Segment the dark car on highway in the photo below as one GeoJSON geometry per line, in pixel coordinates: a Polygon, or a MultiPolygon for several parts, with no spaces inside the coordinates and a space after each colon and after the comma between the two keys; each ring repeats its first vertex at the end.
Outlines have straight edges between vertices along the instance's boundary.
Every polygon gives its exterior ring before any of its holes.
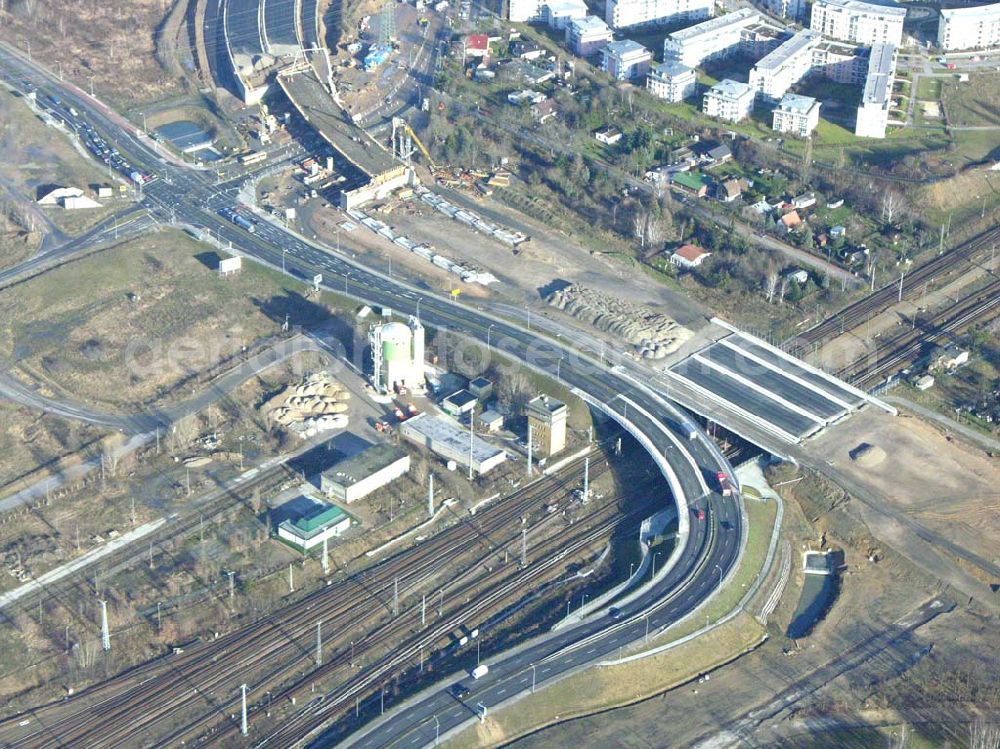
{"type": "Polygon", "coordinates": [[[450,693],[455,699],[460,700],[464,699],[469,695],[471,690],[465,685],[462,683],[455,683],[450,688],[450,693]]]}

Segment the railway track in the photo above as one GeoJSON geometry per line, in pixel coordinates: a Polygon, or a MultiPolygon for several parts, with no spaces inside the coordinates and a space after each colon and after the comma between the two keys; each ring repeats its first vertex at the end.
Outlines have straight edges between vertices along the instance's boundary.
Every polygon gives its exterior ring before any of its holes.
{"type": "MultiPolygon", "coordinates": [[[[282,722],[280,726],[256,742],[257,747],[295,747],[315,732],[325,729],[330,723],[347,718],[360,703],[377,696],[395,678],[416,670],[422,652],[448,641],[449,636],[465,624],[480,621],[511,598],[525,593],[526,586],[550,573],[568,558],[611,533],[618,527],[636,518],[620,515],[603,519],[597,526],[585,529],[570,538],[562,539],[556,552],[528,565],[520,574],[498,584],[467,606],[462,607],[447,619],[413,635],[386,657],[340,685],[335,689],[310,702],[296,715],[282,722]]],[[[221,741],[208,741],[207,746],[229,746],[237,731],[236,723],[229,722],[221,741]]],[[[348,731],[352,726],[348,724],[342,727],[348,731]]]]}
{"type": "MultiPolygon", "coordinates": [[[[405,591],[423,584],[442,571],[441,559],[457,559],[478,550],[477,564],[495,558],[498,564],[502,553],[490,536],[543,504],[546,500],[577,482],[580,465],[573,465],[558,477],[548,477],[523,488],[504,501],[414,547],[404,550],[368,569],[346,578],[342,583],[324,588],[252,625],[193,650],[189,654],[141,667],[123,678],[115,679],[83,692],[78,699],[49,707],[50,716],[44,716],[45,730],[7,742],[8,747],[29,747],[59,745],[113,746],[126,741],[140,729],[149,730],[210,698],[213,692],[226,691],[226,698],[234,685],[246,681],[247,675],[271,662],[289,664],[267,674],[269,679],[286,677],[289,670],[302,666],[316,622],[321,619],[331,632],[350,632],[353,625],[391,612],[391,589],[400,584],[405,591]]],[[[26,715],[0,722],[0,737],[15,729],[26,715]]],[[[592,467],[593,477],[609,469],[605,460],[592,467]]],[[[209,716],[218,716],[214,701],[209,716]]],[[[36,717],[43,718],[44,707],[36,717]]]]}
{"type": "Polygon", "coordinates": [[[97,577],[109,578],[123,569],[145,566],[155,548],[161,556],[167,546],[177,540],[197,532],[202,523],[245,502],[250,492],[259,489],[265,492],[294,476],[283,462],[264,470],[235,487],[222,487],[210,493],[208,500],[198,506],[198,510],[173,517],[165,525],[144,537],[101,557],[65,576],[29,592],[4,607],[8,613],[15,609],[30,611],[41,604],[61,607],[74,619],[80,632],[99,634],[99,626],[90,618],[83,616],[74,602],[100,597],[101,590],[95,590],[97,577]],[[100,575],[93,575],[96,569],[100,575]]]}
{"type": "Polygon", "coordinates": [[[864,357],[837,371],[837,376],[861,386],[870,386],[878,380],[893,374],[904,366],[920,357],[924,346],[960,332],[982,318],[1000,310],[1000,279],[993,281],[983,288],[969,294],[941,312],[929,321],[932,326],[930,330],[926,329],[926,325],[901,331],[880,345],[876,353],[887,352],[884,356],[879,356],[873,365],[869,366],[869,357],[864,357]]]}
{"type": "MultiPolygon", "coordinates": [[[[799,356],[848,330],[852,330],[901,299],[898,278],[852,304],[809,329],[794,336],[784,343],[786,350],[795,355],[799,356]]],[[[978,255],[992,249],[1000,242],[1000,227],[986,231],[948,252],[938,255],[904,277],[901,298],[905,300],[918,299],[925,294],[928,285],[964,271],[963,261],[971,261],[978,255]]]]}

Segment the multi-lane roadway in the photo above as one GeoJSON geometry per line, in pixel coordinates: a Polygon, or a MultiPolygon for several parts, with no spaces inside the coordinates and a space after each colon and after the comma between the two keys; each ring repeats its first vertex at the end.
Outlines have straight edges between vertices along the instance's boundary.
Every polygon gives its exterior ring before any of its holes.
{"type": "MultiPolygon", "coordinates": [[[[706,434],[689,441],[678,427],[678,415],[658,395],[639,383],[644,373],[611,368],[498,316],[436,295],[419,287],[383,276],[263,220],[251,234],[216,213],[233,205],[240,183],[212,184],[208,175],[168,163],[132,132],[125,130],[81,92],[64,86],[31,64],[0,48],[0,73],[12,81],[29,80],[41,91],[55,94],[108,139],[132,162],[160,178],[144,187],[141,202],[155,216],[205,228],[243,254],[306,279],[322,272],[326,286],[405,313],[418,314],[425,324],[489,344],[487,348],[560,379],[600,403],[619,421],[628,421],[660,463],[672,491],[662,494],[665,505],[672,495],[683,515],[682,527],[691,525],[670,566],[644,595],[625,606],[620,620],[603,615],[548,637],[506,658],[497,656],[488,676],[476,682],[470,699],[459,703],[441,690],[395,714],[356,741],[358,746],[404,746],[434,741],[433,731],[450,730],[470,717],[470,704],[494,705],[526,687],[533,676],[538,685],[617,650],[693,611],[717,589],[738,562],[745,530],[738,494],[723,497],[717,478],[719,471],[731,476],[731,468],[706,434]]],[[[340,702],[369,694],[374,685],[358,684],[352,694],[334,694],[301,720],[303,732],[317,733],[340,702]]],[[[329,745],[326,737],[316,745],[329,745]]]]}

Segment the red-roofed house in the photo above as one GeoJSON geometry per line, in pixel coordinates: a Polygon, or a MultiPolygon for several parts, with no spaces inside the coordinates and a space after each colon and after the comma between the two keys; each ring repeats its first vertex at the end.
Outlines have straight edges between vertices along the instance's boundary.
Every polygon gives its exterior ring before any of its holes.
{"type": "Polygon", "coordinates": [[[700,247],[692,244],[684,244],[672,253],[670,257],[670,262],[682,268],[688,269],[697,267],[712,253],[700,247]]]}
{"type": "Polygon", "coordinates": [[[779,219],[779,223],[783,226],[785,230],[789,232],[795,228],[802,224],[802,219],[796,210],[789,211],[791,212],[786,213],[779,219]]]}
{"type": "Polygon", "coordinates": [[[470,57],[483,57],[488,55],[489,51],[489,39],[487,35],[483,34],[473,34],[466,37],[465,50],[466,55],[470,57]]]}

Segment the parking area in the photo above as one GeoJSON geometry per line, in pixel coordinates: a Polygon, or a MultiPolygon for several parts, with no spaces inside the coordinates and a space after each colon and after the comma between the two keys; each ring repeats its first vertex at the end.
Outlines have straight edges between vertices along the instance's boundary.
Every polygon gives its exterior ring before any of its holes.
{"type": "Polygon", "coordinates": [[[667,376],[686,391],[697,395],[695,399],[685,399],[685,405],[726,427],[725,413],[731,413],[788,443],[798,443],[851,414],[866,402],[865,394],[849,385],[756,338],[734,331],[703,348],[666,370],[667,376]]]}

